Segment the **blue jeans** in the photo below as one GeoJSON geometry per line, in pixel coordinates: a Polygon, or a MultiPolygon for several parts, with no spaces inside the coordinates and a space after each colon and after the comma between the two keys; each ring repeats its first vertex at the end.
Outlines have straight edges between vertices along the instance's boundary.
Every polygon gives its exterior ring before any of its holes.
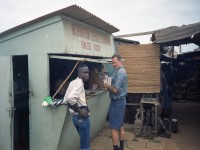
{"type": "Polygon", "coordinates": [[[77,115],[73,115],[72,119],[75,127],[76,128],[80,138],[80,150],[89,150],[90,148],[90,119],[89,117],[85,118],[79,118],[81,117],[77,115]]]}

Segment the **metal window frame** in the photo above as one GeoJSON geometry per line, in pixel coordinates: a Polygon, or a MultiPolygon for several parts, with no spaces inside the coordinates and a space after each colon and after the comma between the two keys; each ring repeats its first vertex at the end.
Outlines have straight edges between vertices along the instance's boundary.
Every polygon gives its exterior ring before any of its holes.
{"type": "Polygon", "coordinates": [[[111,59],[105,58],[107,59],[95,59],[91,58],[79,57],[65,56],[50,55],[49,58],[60,59],[71,60],[84,61],[88,62],[101,63],[107,64],[111,63],[111,59]]]}

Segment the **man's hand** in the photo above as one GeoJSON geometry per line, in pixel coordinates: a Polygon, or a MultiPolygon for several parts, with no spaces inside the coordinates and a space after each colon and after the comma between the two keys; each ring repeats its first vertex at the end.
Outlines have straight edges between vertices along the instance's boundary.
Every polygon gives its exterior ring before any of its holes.
{"type": "Polygon", "coordinates": [[[112,86],[107,83],[104,83],[104,86],[105,90],[108,90],[113,93],[117,93],[118,92],[116,88],[112,86]]]}
{"type": "Polygon", "coordinates": [[[84,118],[88,116],[88,112],[86,108],[81,108],[83,109],[79,109],[79,114],[84,118]]]}

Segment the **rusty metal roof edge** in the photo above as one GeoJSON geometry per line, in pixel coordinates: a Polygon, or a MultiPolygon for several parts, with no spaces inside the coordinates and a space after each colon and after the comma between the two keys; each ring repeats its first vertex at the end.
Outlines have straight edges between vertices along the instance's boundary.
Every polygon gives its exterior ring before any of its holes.
{"type": "Polygon", "coordinates": [[[167,28],[163,28],[163,29],[157,31],[156,34],[158,34],[158,36],[167,36],[173,34],[180,34],[182,31],[184,34],[188,34],[192,33],[196,34],[200,32],[200,22],[196,23],[187,25],[177,26],[172,26],[167,28]]]}
{"type": "MultiPolygon", "coordinates": [[[[108,33],[112,33],[120,31],[119,30],[119,29],[110,24],[106,22],[100,18],[96,16],[82,8],[76,5],[72,5],[67,7],[64,8],[50,13],[37,18],[30,21],[26,22],[14,27],[9,29],[5,31],[0,33],[0,36],[2,36],[14,31],[20,29],[24,27],[40,21],[47,18],[58,15],[65,14],[67,16],[77,20],[81,22],[83,22],[91,26],[93,24],[90,24],[86,22],[84,22],[84,20],[77,19],[77,16],[76,18],[74,14],[74,16],[70,16],[70,15],[65,13],[65,11],[75,8],[73,9],[79,9],[79,11],[85,12],[85,13],[90,15],[97,19],[99,21],[103,23],[103,27],[97,27],[104,31],[108,32],[105,27],[111,28],[110,29],[111,32],[108,33]]],[[[95,25],[94,27],[96,27],[95,25]]]]}

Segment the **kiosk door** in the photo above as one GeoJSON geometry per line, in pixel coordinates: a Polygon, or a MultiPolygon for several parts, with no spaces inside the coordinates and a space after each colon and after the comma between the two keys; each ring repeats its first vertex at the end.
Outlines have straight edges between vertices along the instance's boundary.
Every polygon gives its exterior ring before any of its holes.
{"type": "Polygon", "coordinates": [[[14,113],[13,104],[13,74],[12,57],[4,56],[0,56],[0,95],[1,93],[0,101],[1,105],[0,103],[0,149],[3,150],[13,150],[13,117],[14,113]]]}

